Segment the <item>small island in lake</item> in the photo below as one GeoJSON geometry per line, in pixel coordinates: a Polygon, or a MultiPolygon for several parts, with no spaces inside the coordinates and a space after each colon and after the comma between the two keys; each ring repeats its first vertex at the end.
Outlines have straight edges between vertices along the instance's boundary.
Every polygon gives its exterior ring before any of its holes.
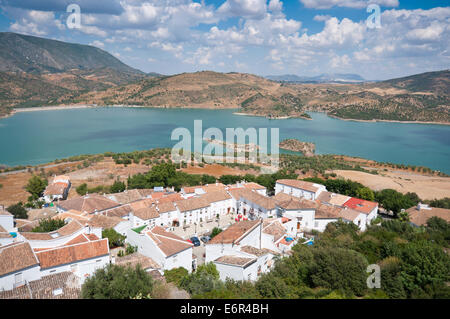
{"type": "Polygon", "coordinates": [[[306,142],[302,142],[296,139],[286,139],[281,142],[280,141],[279,147],[282,149],[288,150],[296,152],[300,152],[309,157],[314,156],[315,152],[315,145],[314,143],[306,142]]]}

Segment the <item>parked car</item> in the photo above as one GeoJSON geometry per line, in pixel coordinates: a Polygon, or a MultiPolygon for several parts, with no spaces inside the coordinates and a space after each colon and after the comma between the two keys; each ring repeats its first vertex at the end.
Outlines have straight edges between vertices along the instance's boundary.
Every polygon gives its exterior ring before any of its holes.
{"type": "Polygon", "coordinates": [[[198,237],[194,237],[196,236],[192,237],[191,236],[190,240],[194,245],[196,247],[201,245],[200,240],[199,241],[198,237]]]}
{"type": "Polygon", "coordinates": [[[200,238],[202,242],[206,243],[210,241],[211,239],[211,237],[209,236],[204,236],[200,238]]]}

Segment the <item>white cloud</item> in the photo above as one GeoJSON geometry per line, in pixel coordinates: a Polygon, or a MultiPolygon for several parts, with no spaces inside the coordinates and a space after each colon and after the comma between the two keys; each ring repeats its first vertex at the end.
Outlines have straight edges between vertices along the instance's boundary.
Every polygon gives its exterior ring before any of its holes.
{"type": "MultiPolygon", "coordinates": [[[[217,12],[222,15],[230,17],[241,17],[254,19],[258,19],[263,18],[267,10],[266,0],[227,0],[218,8],[217,12]]],[[[272,3],[272,8],[277,7],[277,3],[272,3]]]]}
{"type": "Polygon", "coordinates": [[[92,42],[91,41],[90,45],[102,48],[104,48],[104,43],[98,40],[96,40],[92,42]]]}

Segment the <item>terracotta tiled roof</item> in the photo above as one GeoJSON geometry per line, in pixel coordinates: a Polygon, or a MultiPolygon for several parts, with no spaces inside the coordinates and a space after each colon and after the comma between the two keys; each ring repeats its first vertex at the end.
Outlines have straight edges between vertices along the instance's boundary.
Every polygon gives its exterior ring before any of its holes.
{"type": "Polygon", "coordinates": [[[30,267],[40,264],[28,242],[18,242],[3,246],[0,246],[0,276],[6,275],[6,274],[14,272],[30,267]]]}
{"type": "Polygon", "coordinates": [[[127,266],[134,268],[139,264],[143,269],[159,269],[162,267],[152,259],[151,258],[138,253],[132,253],[134,254],[127,255],[123,257],[116,257],[115,262],[116,265],[127,266]]]}
{"type": "Polygon", "coordinates": [[[140,194],[142,198],[145,198],[151,196],[154,192],[154,190],[152,189],[137,189],[137,190],[140,194]]]}
{"type": "Polygon", "coordinates": [[[74,219],[64,226],[57,230],[52,232],[47,233],[27,232],[21,232],[20,234],[28,240],[51,240],[59,237],[72,235],[73,234],[78,231],[84,227],[81,223],[74,219]],[[53,236],[54,234],[58,235],[54,238],[53,236]]]}
{"type": "Polygon", "coordinates": [[[341,215],[341,211],[344,209],[339,207],[327,205],[321,205],[316,209],[315,214],[315,219],[337,219],[342,216],[341,215]]]}
{"type": "Polygon", "coordinates": [[[231,199],[231,197],[227,192],[223,190],[224,191],[217,191],[209,192],[205,194],[204,193],[201,197],[205,199],[210,203],[212,203],[226,200],[231,199]]]}
{"type": "Polygon", "coordinates": [[[246,268],[258,260],[256,258],[242,257],[229,255],[225,255],[220,257],[215,260],[213,262],[241,267],[246,268]]]}
{"type": "Polygon", "coordinates": [[[152,219],[157,218],[159,217],[159,213],[156,208],[156,206],[151,207],[143,208],[136,210],[134,210],[133,214],[137,217],[143,220],[148,220],[152,219]]]}
{"type": "Polygon", "coordinates": [[[341,209],[339,218],[340,217],[343,219],[350,221],[354,221],[361,213],[355,210],[348,208],[346,209],[341,209]]]}
{"type": "Polygon", "coordinates": [[[57,214],[57,212],[55,209],[49,208],[43,208],[41,209],[32,209],[27,212],[28,216],[28,220],[33,221],[42,219],[47,218],[51,218],[57,214]]]}
{"type": "Polygon", "coordinates": [[[418,226],[426,225],[427,222],[429,218],[434,217],[438,217],[447,221],[448,222],[450,222],[450,209],[438,208],[432,207],[428,207],[431,209],[425,209],[423,208],[419,210],[418,211],[417,206],[414,206],[405,211],[409,213],[410,222],[418,226]]]}
{"type": "Polygon", "coordinates": [[[125,191],[120,193],[110,194],[106,195],[106,197],[117,202],[121,204],[128,204],[142,199],[143,197],[139,191],[140,190],[127,190],[125,191]]]}
{"type": "Polygon", "coordinates": [[[43,251],[36,252],[36,256],[38,257],[41,267],[41,269],[45,269],[53,267],[72,263],[92,258],[104,256],[109,255],[109,251],[108,240],[105,238],[97,241],[93,241],[67,246],[63,246],[43,251]]]}
{"type": "Polygon", "coordinates": [[[69,184],[60,182],[56,183],[55,183],[48,185],[44,191],[44,195],[48,196],[51,195],[63,195],[65,191],[69,186],[69,184]]]}
{"type": "Polygon", "coordinates": [[[275,200],[270,197],[267,197],[256,192],[246,189],[240,195],[241,199],[244,198],[244,199],[253,203],[259,206],[268,210],[271,210],[276,208],[276,204],[275,200]]]}
{"type": "Polygon", "coordinates": [[[139,201],[131,203],[130,206],[132,210],[139,210],[137,209],[147,208],[152,206],[152,204],[156,203],[156,200],[154,199],[144,199],[139,201]]]}
{"type": "Polygon", "coordinates": [[[249,190],[246,189],[244,188],[230,188],[229,187],[228,192],[235,200],[239,200],[242,193],[243,193],[249,190]]]}
{"type": "Polygon", "coordinates": [[[286,230],[285,229],[280,222],[276,220],[272,221],[266,220],[268,221],[264,221],[263,226],[263,233],[274,236],[274,241],[276,242],[280,239],[286,234],[286,230]]]}
{"type": "Polygon", "coordinates": [[[174,194],[169,194],[165,196],[158,199],[157,202],[160,203],[165,203],[170,202],[172,203],[183,199],[183,197],[178,193],[172,193],[174,194]]]}
{"type": "Polygon", "coordinates": [[[298,210],[313,209],[317,207],[320,204],[315,201],[308,200],[303,198],[300,199],[284,193],[280,192],[273,197],[276,202],[278,206],[286,210],[298,210]]]}
{"type": "Polygon", "coordinates": [[[261,224],[261,221],[257,220],[252,221],[248,220],[246,221],[241,221],[234,224],[229,227],[225,230],[220,233],[210,240],[207,244],[222,244],[220,243],[228,244],[233,243],[238,244],[241,239],[247,234],[261,224]]]}
{"type": "Polygon", "coordinates": [[[326,191],[327,192],[321,192],[317,199],[322,202],[327,203],[329,203],[338,206],[343,206],[345,202],[347,202],[351,197],[344,195],[334,193],[326,191]]]}
{"type": "Polygon", "coordinates": [[[83,224],[89,220],[89,214],[73,210],[70,210],[70,211],[59,213],[52,218],[54,219],[69,220],[76,220],[83,224]]]}
{"type": "Polygon", "coordinates": [[[240,251],[250,254],[251,254],[258,257],[263,256],[267,254],[279,255],[279,253],[273,251],[265,248],[261,249],[256,248],[251,246],[244,246],[242,247],[241,247],[240,251]]]}
{"type": "Polygon", "coordinates": [[[6,291],[0,291],[0,299],[77,299],[80,297],[81,287],[78,277],[70,272],[62,272],[42,277],[41,279],[29,282],[25,285],[6,291]]]}
{"type": "Polygon", "coordinates": [[[95,215],[91,217],[87,223],[89,226],[98,228],[107,229],[113,228],[122,222],[126,222],[127,221],[119,217],[110,217],[102,215],[95,215]]]}
{"type": "Polygon", "coordinates": [[[365,214],[368,214],[374,209],[378,206],[378,203],[365,200],[357,198],[351,198],[342,205],[345,206],[361,212],[365,214]]]}
{"type": "Polygon", "coordinates": [[[207,184],[202,186],[203,190],[208,193],[208,192],[223,191],[227,188],[226,187],[225,185],[221,183],[216,183],[218,184],[207,184]]]}
{"type": "Polygon", "coordinates": [[[163,213],[171,212],[176,211],[176,208],[172,202],[167,202],[163,203],[158,203],[157,206],[158,209],[160,214],[163,213]]]}
{"type": "Polygon", "coordinates": [[[192,197],[190,198],[175,202],[176,205],[181,212],[191,211],[194,210],[204,208],[209,206],[209,202],[205,199],[202,197],[192,197]]]}
{"type": "Polygon", "coordinates": [[[259,190],[263,190],[267,188],[257,183],[253,182],[249,182],[242,185],[245,186],[243,187],[250,189],[259,190]]]}
{"type": "Polygon", "coordinates": [[[92,213],[96,211],[102,211],[116,207],[120,205],[116,202],[97,194],[91,194],[84,196],[60,202],[56,205],[67,211],[71,209],[83,212],[92,213]]]}
{"type": "Polygon", "coordinates": [[[72,220],[74,221],[71,221],[67,224],[56,231],[60,236],[66,236],[71,235],[84,227],[81,223],[76,220],[72,220]]]}
{"type": "Polygon", "coordinates": [[[18,287],[11,290],[6,290],[4,291],[0,290],[0,299],[32,299],[32,295],[31,294],[28,286],[27,285],[23,285],[18,287]]]}
{"type": "Polygon", "coordinates": [[[281,179],[276,181],[277,183],[288,186],[304,190],[311,192],[317,192],[318,188],[318,187],[314,185],[314,183],[303,181],[291,179],[281,179]]]}
{"type": "Polygon", "coordinates": [[[166,231],[162,228],[158,226],[155,226],[146,233],[154,242],[158,247],[166,256],[166,257],[171,256],[187,249],[193,247],[193,244],[188,242],[184,240],[180,237],[172,233],[166,231]]]}
{"type": "Polygon", "coordinates": [[[132,209],[130,205],[126,205],[115,208],[114,208],[103,213],[101,213],[109,217],[121,217],[128,216],[131,211],[132,213],[132,209]]]}
{"type": "Polygon", "coordinates": [[[77,276],[70,272],[62,272],[60,273],[54,274],[42,277],[40,280],[32,281],[29,284],[33,299],[76,299],[80,298],[81,290],[81,285],[77,276]],[[61,293],[55,295],[55,291],[61,289],[61,293]]]}

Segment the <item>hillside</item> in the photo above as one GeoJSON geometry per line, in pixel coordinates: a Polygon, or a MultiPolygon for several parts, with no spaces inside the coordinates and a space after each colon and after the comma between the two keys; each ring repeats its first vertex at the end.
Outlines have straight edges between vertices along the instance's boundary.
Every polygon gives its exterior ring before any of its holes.
{"type": "Polygon", "coordinates": [[[7,114],[14,107],[81,104],[116,105],[137,105],[159,107],[181,107],[214,109],[225,108],[240,108],[239,113],[277,118],[298,117],[308,118],[307,111],[320,111],[342,119],[363,120],[420,121],[428,122],[450,123],[450,70],[431,72],[374,83],[335,83],[341,81],[359,81],[364,79],[354,74],[324,74],[306,79],[292,75],[286,76],[287,81],[282,81],[283,75],[275,81],[254,75],[239,73],[220,73],[207,71],[166,76],[156,73],[143,73],[126,65],[105,51],[91,46],[74,44],[11,33],[0,33],[0,39],[4,44],[0,49],[0,116],[7,114]],[[309,83],[298,83],[301,79],[309,83]]]}
{"type": "Polygon", "coordinates": [[[8,32],[0,32],[0,42],[3,44],[0,47],[0,71],[7,72],[23,72],[37,74],[62,72],[77,69],[83,70],[107,68],[122,72],[141,74],[142,72],[128,66],[110,54],[103,50],[92,46],[69,43],[37,37],[8,32]]]}
{"type": "Polygon", "coordinates": [[[399,89],[403,89],[407,90],[411,92],[423,92],[432,93],[436,95],[442,95],[446,96],[450,95],[450,70],[445,70],[441,71],[429,72],[405,77],[394,79],[389,80],[381,82],[376,85],[378,87],[394,87],[399,89]]]}
{"type": "Polygon", "coordinates": [[[161,107],[220,108],[242,108],[245,113],[270,116],[279,116],[288,115],[301,116],[303,112],[301,103],[296,96],[296,90],[254,75],[238,73],[220,73],[207,71],[192,73],[185,73],[177,75],[143,80],[139,82],[117,88],[111,88],[101,92],[91,92],[79,97],[85,103],[102,105],[115,104],[141,105],[161,107]]]}

